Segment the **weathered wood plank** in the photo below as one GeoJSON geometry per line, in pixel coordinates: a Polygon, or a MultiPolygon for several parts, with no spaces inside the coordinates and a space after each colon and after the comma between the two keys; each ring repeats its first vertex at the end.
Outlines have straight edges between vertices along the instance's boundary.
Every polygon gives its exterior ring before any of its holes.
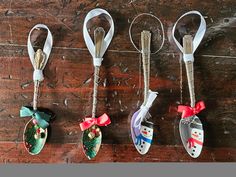
{"type": "MultiPolygon", "coordinates": [[[[162,1],[135,1],[131,2],[122,0],[112,1],[87,1],[83,0],[79,2],[72,1],[1,1],[0,6],[0,132],[0,158],[2,163],[16,162],[27,163],[72,163],[89,162],[78,148],[81,136],[79,128],[79,123],[85,115],[91,114],[92,78],[93,72],[91,56],[85,46],[82,34],[83,20],[88,11],[96,7],[101,7],[107,9],[114,19],[116,32],[108,51],[106,55],[101,69],[101,78],[99,90],[99,96],[98,115],[106,112],[111,116],[112,124],[102,129],[104,146],[100,150],[107,153],[105,157],[101,151],[92,162],[129,162],[187,161],[236,161],[235,149],[236,145],[236,99],[236,69],[236,37],[235,33],[236,21],[235,17],[236,9],[236,4],[233,0],[217,1],[201,1],[195,0],[173,1],[168,0],[162,1]],[[181,145],[178,129],[179,116],[176,111],[177,105],[181,103],[188,104],[189,100],[185,69],[183,65],[183,88],[181,96],[180,83],[180,66],[179,61],[181,57],[171,38],[171,30],[174,23],[181,14],[192,9],[201,11],[207,22],[207,32],[203,42],[197,51],[195,57],[195,84],[197,100],[205,100],[207,108],[200,115],[205,131],[205,147],[199,159],[191,159],[181,145]],[[142,99],[142,76],[140,66],[140,57],[129,41],[128,30],[130,23],[134,16],[142,12],[150,12],[159,17],[164,23],[166,38],[164,47],[159,55],[151,55],[151,89],[159,92],[158,97],[151,110],[152,120],[155,124],[154,144],[148,154],[142,157],[135,151],[130,137],[129,126],[130,116],[141,103],[142,99]],[[22,141],[23,128],[28,119],[19,119],[19,110],[22,105],[29,105],[32,100],[32,67],[27,55],[26,44],[28,32],[37,23],[46,23],[52,31],[54,38],[54,47],[48,64],[45,69],[45,77],[39,102],[40,106],[49,108],[57,114],[57,118],[51,125],[51,134],[45,149],[39,156],[29,156],[23,148],[22,141]]],[[[191,31],[190,25],[196,26],[197,21],[190,19],[185,27],[180,29],[191,31]]],[[[43,38],[37,38],[36,34],[33,40],[35,45],[41,45],[43,38]]],[[[140,26],[136,26],[134,32],[142,31],[142,22],[140,26]]],[[[134,33],[134,38],[137,44],[140,36],[134,33]]],[[[148,28],[154,28],[153,23],[149,21],[148,28]]],[[[101,20],[96,19],[96,23],[101,20]]]]}
{"type": "Polygon", "coordinates": [[[118,145],[102,144],[100,152],[94,159],[90,160],[86,159],[86,158],[81,150],[80,144],[47,144],[44,149],[39,156],[32,156],[28,154],[23,148],[24,148],[22,144],[14,143],[0,143],[0,147],[3,151],[0,151],[0,162],[3,163],[68,163],[82,163],[105,162],[207,162],[213,162],[217,161],[230,162],[235,161],[236,154],[236,150],[231,148],[203,148],[203,151],[200,157],[196,159],[191,159],[182,147],[178,146],[161,146],[155,145],[151,147],[149,152],[146,156],[141,156],[135,149],[132,145],[128,144],[118,145]]]}
{"type": "MultiPolygon", "coordinates": [[[[46,66],[45,77],[40,98],[39,104],[52,110],[57,114],[57,119],[52,125],[52,130],[51,142],[64,143],[73,143],[77,142],[81,134],[78,124],[85,115],[89,115],[91,111],[92,79],[91,80],[92,73],[91,58],[86,51],[66,52],[68,51],[61,52],[56,48],[50,60],[50,65],[46,66]]],[[[102,78],[106,78],[106,89],[104,86],[104,79],[101,80],[98,111],[99,114],[106,112],[110,115],[113,123],[105,131],[104,141],[118,143],[131,143],[130,139],[126,139],[129,132],[129,125],[128,120],[129,116],[142,101],[142,80],[140,90],[138,84],[143,77],[136,68],[139,68],[138,58],[138,54],[132,53],[125,54],[108,52],[104,61],[104,65],[101,72],[102,78]],[[124,62],[128,57],[129,65],[124,62]]],[[[222,71],[222,67],[215,65],[214,69],[208,71],[208,73],[204,73],[204,68],[217,62],[224,62],[218,58],[212,59],[200,56],[196,62],[196,82],[200,84],[196,86],[197,98],[205,100],[207,105],[207,109],[203,115],[204,124],[209,138],[206,139],[206,145],[210,147],[219,146],[235,146],[234,116],[231,115],[235,110],[235,101],[230,98],[235,94],[236,85],[233,79],[235,75],[233,60],[228,60],[228,63],[224,63],[225,67],[222,71]],[[228,79],[219,79],[222,72],[228,76],[228,79]],[[222,123],[226,124],[226,128],[222,129],[222,123]],[[207,131],[208,127],[211,127],[211,131],[207,131]],[[214,81],[218,79],[218,83],[214,81]],[[222,140],[225,139],[226,143],[222,140]]],[[[19,110],[22,105],[30,105],[32,97],[33,84],[31,80],[32,76],[32,67],[24,48],[22,58],[18,53],[13,58],[8,55],[19,49],[14,47],[11,49],[4,49],[2,54],[7,56],[7,57],[0,57],[3,64],[0,73],[0,88],[2,103],[1,101],[0,138],[3,141],[21,141],[21,135],[27,119],[19,119],[19,110]]],[[[158,142],[164,145],[172,144],[170,145],[181,144],[178,134],[178,122],[179,118],[176,111],[177,105],[180,101],[179,80],[179,65],[177,55],[172,56],[164,55],[154,57],[152,68],[151,87],[154,90],[158,90],[159,94],[157,102],[153,105],[152,114],[154,123],[156,124],[158,141],[154,141],[154,145],[158,142]]],[[[183,98],[184,102],[189,102],[186,77],[184,74],[183,79],[183,98]]]]}
{"type": "MultiPolygon", "coordinates": [[[[84,0],[79,3],[75,1],[71,1],[67,3],[60,3],[59,1],[43,2],[40,1],[36,2],[35,1],[21,2],[21,1],[1,3],[0,10],[1,25],[2,29],[0,33],[0,43],[5,44],[9,44],[26,45],[27,34],[34,24],[45,22],[50,28],[54,35],[54,40],[57,46],[69,48],[86,48],[81,31],[82,31],[83,21],[85,16],[88,11],[95,7],[101,7],[107,9],[113,17],[116,25],[116,32],[110,49],[119,51],[128,50],[135,51],[128,38],[128,32],[129,24],[137,13],[147,12],[151,12],[159,17],[164,22],[165,30],[168,34],[165,46],[165,49],[172,53],[176,48],[174,45],[169,45],[169,41],[173,44],[171,37],[171,28],[178,17],[182,14],[190,9],[196,9],[202,12],[207,21],[208,27],[214,35],[209,34],[209,39],[206,35],[206,41],[211,43],[216,39],[228,36],[227,42],[235,40],[235,35],[226,34],[223,32],[230,32],[231,23],[224,25],[223,24],[227,23],[227,19],[232,19],[235,12],[234,7],[236,3],[231,0],[225,1],[208,1],[200,2],[197,0],[186,0],[181,2],[177,1],[135,1],[133,4],[128,1],[86,1],[84,0]],[[181,5],[182,3],[187,5],[184,7],[181,5]]],[[[211,54],[223,54],[214,49],[211,54]]],[[[232,27],[236,27],[236,22],[234,22],[232,27]]],[[[229,50],[232,52],[235,54],[234,50],[229,50]]],[[[227,51],[222,50],[225,54],[227,51]]]]}

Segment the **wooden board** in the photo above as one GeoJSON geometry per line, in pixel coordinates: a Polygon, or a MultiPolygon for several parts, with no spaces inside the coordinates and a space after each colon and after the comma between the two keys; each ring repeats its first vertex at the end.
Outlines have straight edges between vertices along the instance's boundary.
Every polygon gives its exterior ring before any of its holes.
{"type": "MultiPolygon", "coordinates": [[[[172,1],[125,1],[121,0],[111,1],[47,1],[20,1],[4,1],[0,3],[0,126],[0,146],[1,162],[5,163],[14,162],[24,163],[28,162],[71,163],[88,162],[79,147],[81,135],[79,124],[85,116],[91,114],[93,79],[93,69],[91,56],[86,48],[82,34],[83,21],[89,10],[98,7],[106,9],[114,18],[115,28],[115,35],[109,48],[105,55],[101,70],[97,113],[101,116],[105,111],[111,118],[112,124],[107,127],[102,127],[103,141],[102,152],[92,162],[122,162],[145,161],[149,162],[162,161],[236,161],[235,149],[236,145],[236,79],[236,16],[236,3],[232,0],[214,2],[209,0],[200,2],[196,0],[172,1]],[[171,37],[171,30],[174,23],[180,15],[192,9],[199,10],[204,16],[207,23],[207,31],[203,41],[195,54],[195,89],[197,100],[204,100],[207,107],[200,115],[206,134],[203,152],[199,159],[190,159],[181,144],[178,128],[180,116],[177,112],[177,107],[180,103],[189,104],[189,96],[184,65],[180,61],[181,56],[171,37]],[[143,12],[149,12],[159,17],[163,22],[165,31],[165,44],[160,53],[151,56],[151,77],[150,88],[159,92],[158,97],[151,110],[152,120],[155,125],[153,146],[147,156],[140,156],[136,151],[130,138],[129,121],[132,114],[142,102],[143,80],[140,64],[140,55],[134,48],[129,40],[128,31],[130,23],[135,16],[143,12]],[[48,64],[44,70],[45,78],[41,88],[39,105],[50,109],[56,113],[57,117],[55,121],[51,123],[51,133],[46,147],[40,155],[32,157],[27,155],[22,145],[23,127],[29,119],[19,118],[19,110],[22,105],[31,105],[33,90],[32,74],[33,69],[28,57],[26,45],[29,30],[37,23],[45,23],[53,33],[54,45],[48,64]],[[182,88],[180,82],[181,76],[183,80],[182,88]]],[[[139,32],[143,30],[145,22],[135,23],[134,40],[139,43],[139,32]]],[[[36,33],[32,39],[37,46],[42,45],[43,38],[38,38],[36,33]]],[[[195,18],[183,28],[188,31],[190,26],[197,26],[198,22],[195,18]]],[[[148,23],[147,27],[151,29],[155,28],[154,23],[148,23]]],[[[156,48],[158,43],[152,42],[152,49],[156,48]]]]}

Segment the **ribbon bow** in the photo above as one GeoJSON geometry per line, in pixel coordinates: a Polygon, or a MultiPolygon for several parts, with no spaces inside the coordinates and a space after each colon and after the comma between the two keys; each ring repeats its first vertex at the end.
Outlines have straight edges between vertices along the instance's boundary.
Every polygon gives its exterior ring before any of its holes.
{"type": "Polygon", "coordinates": [[[153,102],[157,96],[158,92],[154,92],[150,90],[149,90],[146,104],[141,106],[141,109],[140,107],[139,112],[134,122],[134,126],[135,128],[139,128],[140,130],[141,124],[141,123],[147,114],[149,110],[152,105],[153,102]]]}
{"type": "Polygon", "coordinates": [[[97,118],[85,118],[84,122],[80,123],[81,132],[82,131],[83,131],[89,128],[94,125],[102,126],[106,126],[110,124],[111,122],[109,117],[105,112],[103,115],[97,118]]]}
{"type": "Polygon", "coordinates": [[[41,112],[37,110],[32,110],[31,108],[25,107],[23,106],[20,111],[20,117],[28,117],[30,116],[36,119],[37,121],[37,123],[41,128],[46,129],[49,125],[49,123],[48,123],[50,119],[51,115],[49,115],[43,112],[41,112]]]}
{"type": "Polygon", "coordinates": [[[182,113],[182,117],[181,115],[182,118],[186,118],[197,114],[203,110],[205,109],[205,105],[203,101],[198,102],[195,106],[195,107],[186,106],[182,105],[178,106],[178,112],[182,113]]]}
{"type": "Polygon", "coordinates": [[[141,135],[143,134],[139,134],[136,138],[136,141],[135,145],[141,145],[141,140],[142,140],[150,144],[151,144],[152,140],[153,139],[149,139],[143,136],[141,135]]]}

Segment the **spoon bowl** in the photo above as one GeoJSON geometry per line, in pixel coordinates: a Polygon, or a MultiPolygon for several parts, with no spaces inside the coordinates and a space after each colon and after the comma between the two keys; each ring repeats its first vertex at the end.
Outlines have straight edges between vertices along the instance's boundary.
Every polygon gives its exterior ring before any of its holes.
{"type": "Polygon", "coordinates": [[[202,150],[204,139],[204,133],[202,124],[199,118],[196,115],[185,118],[181,118],[179,125],[179,129],[182,142],[186,150],[191,157],[196,158],[199,156],[202,150]]]}
{"type": "MultiPolygon", "coordinates": [[[[32,117],[31,118],[26,124],[24,128],[23,138],[23,142],[24,146],[28,153],[32,155],[36,155],[40,153],[44,146],[46,142],[48,135],[48,127],[44,129],[39,126],[36,119],[32,117]]],[[[48,115],[50,115],[50,120],[48,121],[55,119],[55,114],[51,111],[49,109],[43,108],[39,108],[38,110],[47,114],[48,115]]],[[[32,107],[27,107],[30,109],[32,109],[32,107]]]]}
{"type": "Polygon", "coordinates": [[[100,148],[102,139],[102,134],[100,129],[99,126],[93,125],[95,126],[90,127],[90,128],[83,131],[82,138],[83,151],[87,158],[90,159],[94,158],[97,154],[100,148]]]}
{"type": "Polygon", "coordinates": [[[28,153],[32,155],[36,155],[40,153],[44,146],[46,142],[48,134],[47,128],[45,129],[43,129],[36,124],[35,123],[35,119],[33,118],[29,120],[25,126],[24,130],[23,139],[24,144],[25,148],[28,152],[28,153]]]}
{"type": "Polygon", "coordinates": [[[143,155],[147,153],[148,152],[151,145],[152,140],[153,136],[153,123],[149,121],[145,120],[147,119],[151,117],[151,116],[148,111],[144,119],[140,124],[140,127],[136,127],[135,124],[138,115],[140,111],[141,110],[137,110],[133,115],[131,119],[131,135],[133,143],[138,152],[143,155]]]}

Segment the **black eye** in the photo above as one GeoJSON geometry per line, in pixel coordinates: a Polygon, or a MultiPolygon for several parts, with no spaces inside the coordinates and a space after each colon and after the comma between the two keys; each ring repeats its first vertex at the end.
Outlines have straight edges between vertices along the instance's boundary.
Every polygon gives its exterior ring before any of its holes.
{"type": "Polygon", "coordinates": [[[194,133],[197,134],[197,132],[194,133]]]}
{"type": "Polygon", "coordinates": [[[147,131],[150,132],[150,131],[151,130],[147,131]]]}
{"type": "Polygon", "coordinates": [[[143,129],[146,130],[146,128],[143,129]]]}
{"type": "Polygon", "coordinates": [[[201,135],[201,133],[198,134],[201,135]]]}

